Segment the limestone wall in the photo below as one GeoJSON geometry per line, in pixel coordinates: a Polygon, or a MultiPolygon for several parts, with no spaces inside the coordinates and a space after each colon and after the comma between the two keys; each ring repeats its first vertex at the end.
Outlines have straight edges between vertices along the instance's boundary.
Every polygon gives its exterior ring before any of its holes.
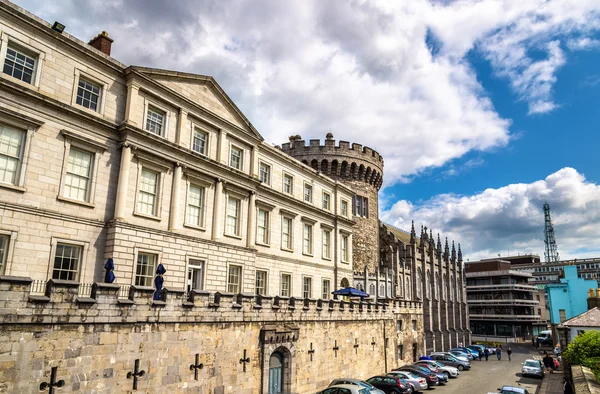
{"type": "Polygon", "coordinates": [[[0,393],[38,393],[40,384],[49,381],[52,367],[57,367],[57,377],[66,383],[60,392],[115,393],[132,392],[133,382],[126,374],[133,371],[136,358],[146,374],[138,380],[138,392],[155,393],[260,393],[268,378],[268,359],[273,350],[284,349],[289,353],[289,393],[313,393],[324,387],[335,377],[350,376],[363,379],[412,361],[412,344],[423,340],[420,303],[400,302],[385,304],[355,303],[307,299],[269,298],[257,299],[253,296],[199,292],[189,297],[178,291],[167,291],[165,301],[152,301],[152,290],[132,288],[128,299],[118,299],[119,286],[96,283],[89,298],[78,297],[78,283],[63,281],[48,281],[46,296],[29,296],[29,278],[0,277],[0,393]],[[202,366],[196,381],[189,365],[195,363],[196,353],[202,366]],[[405,350],[400,361],[398,351],[400,343],[405,350]],[[244,349],[249,360],[244,371],[244,349]],[[398,320],[403,320],[402,327],[398,327],[398,320]]]}

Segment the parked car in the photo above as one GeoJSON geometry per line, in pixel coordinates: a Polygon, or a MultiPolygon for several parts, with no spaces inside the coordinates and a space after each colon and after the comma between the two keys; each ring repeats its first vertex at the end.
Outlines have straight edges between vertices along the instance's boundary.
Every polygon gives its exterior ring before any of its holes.
{"type": "Polygon", "coordinates": [[[473,344],[470,346],[476,347],[480,349],[482,354],[483,354],[484,350],[485,350],[486,346],[479,344],[473,344]]]}
{"type": "MultiPolygon", "coordinates": [[[[530,392],[524,388],[523,387],[511,386],[504,386],[501,388],[496,389],[502,394],[530,394],[530,392]]],[[[487,393],[490,394],[499,394],[495,392],[491,392],[493,393],[487,393]]]]}
{"type": "Polygon", "coordinates": [[[340,384],[338,385],[331,386],[319,392],[318,394],[369,394],[368,390],[359,386],[347,384],[340,384]]]}
{"type": "Polygon", "coordinates": [[[538,377],[543,378],[544,376],[544,369],[542,364],[540,360],[527,359],[522,365],[522,375],[525,376],[529,375],[538,377]]]}
{"type": "Polygon", "coordinates": [[[454,378],[458,377],[459,373],[458,369],[455,367],[451,366],[447,366],[435,360],[421,360],[417,362],[414,364],[419,365],[428,365],[433,367],[445,374],[446,374],[447,378],[454,378]]]}
{"type": "Polygon", "coordinates": [[[472,361],[473,360],[473,356],[470,352],[466,352],[462,350],[458,349],[451,349],[447,352],[454,354],[453,355],[464,357],[466,357],[468,361],[472,361]]]}
{"type": "Polygon", "coordinates": [[[404,366],[393,370],[396,371],[406,371],[411,372],[417,375],[426,379],[427,383],[430,388],[434,386],[439,385],[439,380],[436,374],[409,366],[404,366]]]}
{"type": "Polygon", "coordinates": [[[431,366],[414,364],[410,366],[414,368],[423,370],[425,372],[429,372],[435,374],[438,378],[440,386],[442,384],[443,384],[447,383],[449,379],[444,373],[431,366]]]}
{"type": "Polygon", "coordinates": [[[417,391],[425,390],[429,388],[429,386],[426,379],[412,372],[408,371],[393,371],[386,374],[389,376],[394,376],[399,377],[403,379],[409,383],[412,387],[414,392],[419,392],[417,391]]]}
{"type": "Polygon", "coordinates": [[[380,390],[368,383],[359,379],[349,378],[339,378],[333,380],[329,385],[329,387],[336,385],[344,384],[348,384],[358,386],[361,388],[366,389],[369,394],[384,394],[384,392],[380,390]]]}
{"type": "Polygon", "coordinates": [[[482,349],[477,346],[471,345],[466,347],[467,349],[476,351],[479,357],[479,359],[482,359],[484,355],[484,353],[483,349],[482,349]]]}
{"type": "Polygon", "coordinates": [[[439,352],[437,353],[432,353],[430,356],[433,360],[441,362],[446,365],[456,367],[459,371],[471,369],[471,363],[467,360],[462,360],[458,358],[450,353],[439,352]]]}
{"type": "Polygon", "coordinates": [[[471,349],[467,347],[458,347],[454,349],[462,350],[472,355],[474,359],[480,359],[479,351],[474,349],[471,349]]]}
{"type": "Polygon", "coordinates": [[[552,346],[553,344],[552,331],[548,330],[544,330],[546,331],[541,331],[537,338],[536,339],[536,343],[537,343],[539,347],[540,345],[547,346],[552,346]]]}
{"type": "Polygon", "coordinates": [[[375,376],[365,380],[369,383],[382,391],[387,394],[411,394],[413,391],[412,386],[402,379],[397,377],[391,376],[381,375],[383,376],[375,376]]]}

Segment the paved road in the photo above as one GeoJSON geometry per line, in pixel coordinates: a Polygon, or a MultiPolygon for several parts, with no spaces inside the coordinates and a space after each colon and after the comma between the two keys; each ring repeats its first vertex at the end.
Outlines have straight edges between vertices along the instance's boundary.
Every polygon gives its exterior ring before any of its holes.
{"type": "Polygon", "coordinates": [[[461,372],[458,378],[452,379],[444,386],[438,386],[431,390],[426,390],[423,394],[485,394],[489,392],[495,392],[503,385],[520,385],[528,390],[531,394],[535,394],[537,388],[541,383],[541,379],[525,377],[521,377],[521,364],[524,360],[532,358],[532,347],[524,345],[511,346],[513,350],[512,361],[509,362],[506,353],[506,345],[503,346],[502,360],[498,361],[496,355],[491,355],[488,361],[471,361],[472,366],[471,370],[461,372]]]}

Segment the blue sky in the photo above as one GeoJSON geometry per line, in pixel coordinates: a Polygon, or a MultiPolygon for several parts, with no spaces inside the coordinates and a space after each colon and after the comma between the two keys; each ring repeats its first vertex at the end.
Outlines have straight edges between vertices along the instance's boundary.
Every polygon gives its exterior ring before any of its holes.
{"type": "Polygon", "coordinates": [[[597,130],[600,81],[600,4],[597,0],[466,0],[447,2],[428,0],[281,1],[273,0],[237,0],[235,8],[219,0],[181,0],[173,3],[161,0],[16,0],[19,5],[50,22],[58,20],[66,25],[66,31],[86,42],[104,29],[114,40],[112,56],[124,63],[213,76],[269,143],[285,143],[290,135],[300,134],[304,139],[321,138],[330,130],[337,139],[368,145],[385,156],[384,187],[380,194],[380,219],[408,231],[412,220],[461,243],[465,257],[474,260],[508,253],[544,253],[542,203],[550,202],[559,250],[563,258],[600,257],[600,172],[595,152],[600,143],[597,130]]]}

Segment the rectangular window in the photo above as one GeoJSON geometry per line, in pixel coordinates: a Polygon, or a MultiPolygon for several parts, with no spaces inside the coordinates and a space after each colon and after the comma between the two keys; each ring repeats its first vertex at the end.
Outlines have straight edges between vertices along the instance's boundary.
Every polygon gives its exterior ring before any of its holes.
{"type": "Polygon", "coordinates": [[[142,286],[151,287],[153,284],[154,275],[156,268],[156,264],[158,259],[158,255],[149,253],[144,253],[140,252],[138,254],[136,270],[135,285],[138,286],[142,286]]]}
{"type": "Polygon", "coordinates": [[[207,155],[207,148],[208,134],[199,130],[199,129],[195,128],[194,130],[192,146],[194,151],[199,153],[203,155],[207,155]]]}
{"type": "Polygon", "coordinates": [[[0,234],[0,275],[3,275],[5,271],[8,254],[8,250],[10,241],[10,237],[8,235],[0,234]]]}
{"type": "Polygon", "coordinates": [[[403,324],[403,320],[397,320],[397,331],[402,331],[403,324]]]}
{"type": "Polygon", "coordinates": [[[303,298],[311,298],[312,294],[312,278],[310,277],[303,277],[303,298]]]}
{"type": "Polygon", "coordinates": [[[265,184],[270,185],[271,181],[270,182],[271,176],[271,168],[268,164],[260,163],[259,168],[259,179],[261,182],[265,184]]]}
{"type": "Polygon", "coordinates": [[[243,157],[243,150],[234,146],[231,146],[230,153],[230,167],[241,171],[242,169],[243,157]]]}
{"type": "Polygon", "coordinates": [[[258,271],[257,269],[256,273],[255,288],[255,293],[258,295],[266,295],[267,293],[267,272],[265,271],[258,271]]]}
{"type": "Polygon", "coordinates": [[[227,205],[226,226],[226,232],[227,234],[239,236],[240,225],[239,227],[240,213],[241,201],[235,198],[229,197],[227,205]]]}
{"type": "Polygon", "coordinates": [[[366,218],[368,218],[369,217],[368,212],[368,199],[363,197],[362,200],[362,205],[363,209],[362,216],[366,218]]]}
{"type": "Polygon", "coordinates": [[[398,345],[397,351],[398,353],[398,360],[403,360],[404,356],[403,357],[404,352],[403,345],[398,345]]]}
{"type": "Polygon", "coordinates": [[[313,254],[313,226],[308,224],[304,224],[303,229],[303,253],[309,255],[313,254]]]}
{"type": "Polygon", "coordinates": [[[58,243],[56,247],[52,278],[55,279],[77,281],[83,247],[80,246],[58,243]]]}
{"type": "Polygon", "coordinates": [[[25,52],[12,46],[8,46],[3,69],[4,73],[24,82],[32,84],[34,76],[37,58],[25,52]]]}
{"type": "Polygon", "coordinates": [[[331,197],[329,193],[323,192],[323,195],[322,208],[329,211],[330,209],[331,201],[331,197]]]}
{"type": "Polygon", "coordinates": [[[156,216],[157,199],[158,191],[159,174],[155,172],[146,169],[142,169],[138,197],[137,211],[140,213],[156,216]]]}
{"type": "Polygon", "coordinates": [[[6,126],[0,125],[0,182],[16,185],[18,182],[19,174],[22,163],[23,149],[24,139],[25,133],[19,130],[6,126]]]}
{"type": "Polygon", "coordinates": [[[293,248],[292,238],[293,234],[293,219],[286,217],[282,217],[282,248],[292,250],[293,248]]]}
{"type": "Polygon", "coordinates": [[[348,244],[349,239],[348,235],[341,235],[341,260],[345,262],[349,261],[348,244]]]}
{"type": "Polygon", "coordinates": [[[283,181],[283,192],[287,194],[293,194],[293,177],[290,175],[284,174],[283,181]]]}
{"type": "Polygon", "coordinates": [[[79,80],[76,101],[77,104],[94,111],[98,110],[100,100],[101,88],[100,86],[84,79],[80,78],[79,80]]]}
{"type": "Polygon", "coordinates": [[[307,203],[312,203],[313,199],[313,188],[311,185],[305,184],[304,187],[304,201],[309,202],[307,203]]]}
{"type": "Polygon", "coordinates": [[[353,198],[354,202],[353,207],[353,215],[358,216],[360,216],[361,210],[361,201],[359,196],[354,196],[353,198]]]}
{"type": "Polygon", "coordinates": [[[65,197],[82,201],[89,201],[89,191],[94,154],[71,147],[69,150],[69,154],[65,179],[65,185],[64,189],[65,197]]]}
{"type": "Polygon", "coordinates": [[[164,130],[166,114],[165,112],[153,107],[149,106],[147,111],[146,124],[146,131],[150,132],[159,136],[164,136],[164,130]]]}
{"type": "Polygon", "coordinates": [[[357,216],[360,216],[368,218],[368,198],[363,197],[359,196],[355,196],[354,199],[353,214],[357,216]]]}
{"type": "Polygon", "coordinates": [[[281,277],[281,286],[280,293],[282,297],[290,297],[291,291],[291,275],[287,274],[282,274],[281,277]]]}
{"type": "Polygon", "coordinates": [[[324,279],[322,285],[322,299],[326,300],[329,299],[330,299],[331,288],[329,279],[324,279]]]}
{"type": "Polygon", "coordinates": [[[412,329],[415,331],[417,331],[417,322],[416,320],[412,320],[412,329]]]}
{"type": "Polygon", "coordinates": [[[241,279],[242,269],[240,266],[230,265],[228,274],[227,291],[230,293],[239,294],[241,291],[241,279]]]}
{"type": "Polygon", "coordinates": [[[205,190],[203,187],[192,185],[190,184],[188,192],[188,211],[187,218],[188,224],[199,226],[203,226],[203,218],[204,202],[205,190]]]}
{"type": "Polygon", "coordinates": [[[344,200],[341,201],[340,210],[340,214],[345,217],[349,216],[348,215],[348,202],[344,200]]]}
{"type": "Polygon", "coordinates": [[[188,265],[187,288],[188,293],[193,290],[203,290],[204,270],[204,261],[198,260],[190,260],[188,265]]]}
{"type": "Polygon", "coordinates": [[[264,244],[269,244],[269,212],[260,208],[258,211],[257,224],[257,242],[264,244]]]}
{"type": "Polygon", "coordinates": [[[323,247],[323,258],[330,259],[331,257],[331,231],[327,230],[323,230],[322,234],[323,238],[322,243],[323,241],[322,249],[323,247]]]}
{"type": "Polygon", "coordinates": [[[567,320],[566,317],[566,311],[563,309],[559,309],[559,317],[560,323],[561,323],[567,320]]]}

